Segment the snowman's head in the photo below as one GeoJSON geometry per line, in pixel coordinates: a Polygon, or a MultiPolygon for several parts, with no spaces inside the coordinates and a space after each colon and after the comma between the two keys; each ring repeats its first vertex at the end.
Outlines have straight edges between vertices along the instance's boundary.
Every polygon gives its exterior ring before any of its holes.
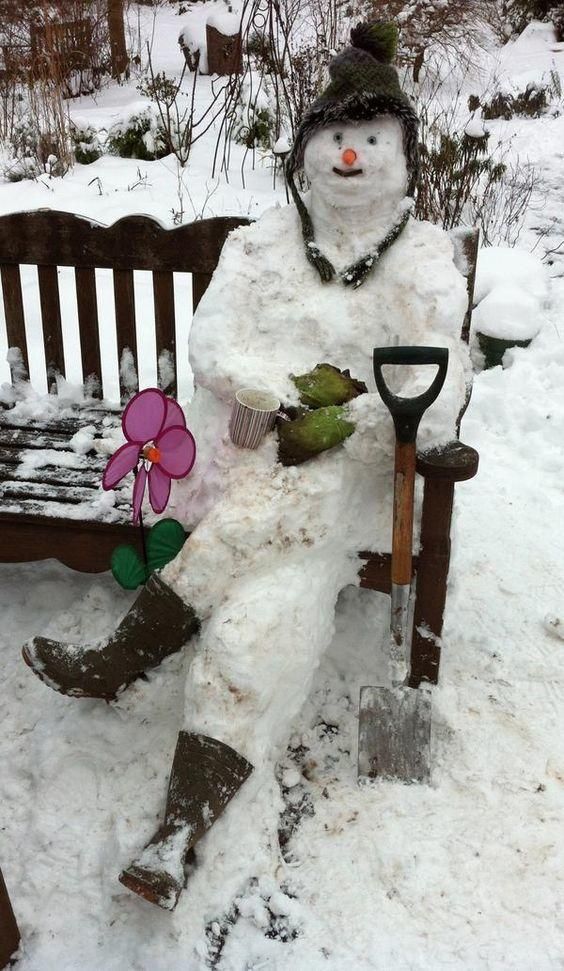
{"type": "MultiPolygon", "coordinates": [[[[319,249],[315,240],[315,199],[321,199],[336,209],[365,206],[375,212],[378,204],[387,201],[387,214],[393,223],[384,238],[385,247],[391,246],[407,223],[408,209],[402,207],[395,219],[390,212],[389,202],[398,203],[406,196],[413,196],[418,172],[418,119],[413,105],[401,88],[397,72],[392,63],[397,48],[398,28],[393,22],[376,21],[357,24],[351,31],[351,44],[332,59],[329,66],[329,83],[305,113],[298,127],[286,167],[287,181],[299,214],[307,259],[316,268],[322,281],[327,282],[335,277],[335,268],[319,249]],[[308,210],[298,190],[295,177],[303,166],[312,187],[312,212],[308,210]]],[[[360,285],[378,261],[368,253],[360,273],[347,273],[343,279],[346,284],[360,285]]]]}
{"type": "Polygon", "coordinates": [[[396,117],[384,115],[369,121],[334,123],[315,132],[306,144],[304,155],[304,169],[314,195],[322,198],[325,203],[336,208],[344,208],[361,205],[369,209],[385,200],[387,204],[400,202],[406,194],[409,179],[404,150],[404,137],[401,123],[396,117]]]}

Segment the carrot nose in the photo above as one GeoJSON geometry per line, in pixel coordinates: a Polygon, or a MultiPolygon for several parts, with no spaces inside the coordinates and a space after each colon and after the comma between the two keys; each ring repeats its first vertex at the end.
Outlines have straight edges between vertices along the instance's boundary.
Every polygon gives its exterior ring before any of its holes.
{"type": "Polygon", "coordinates": [[[342,154],[342,160],[346,165],[351,166],[356,162],[357,158],[357,153],[353,149],[347,148],[342,154]]]}

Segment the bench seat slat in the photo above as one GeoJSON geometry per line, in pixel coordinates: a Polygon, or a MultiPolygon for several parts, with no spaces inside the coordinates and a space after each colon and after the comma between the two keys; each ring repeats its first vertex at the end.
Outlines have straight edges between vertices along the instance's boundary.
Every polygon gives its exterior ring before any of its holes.
{"type": "Polygon", "coordinates": [[[25,482],[42,482],[50,485],[73,486],[80,486],[88,489],[97,490],[100,486],[103,467],[100,471],[80,468],[57,467],[51,466],[25,470],[20,467],[19,462],[6,460],[0,448],[0,482],[9,480],[21,484],[25,482]]]}
{"type": "Polygon", "coordinates": [[[48,386],[51,391],[56,392],[56,385],[53,380],[56,374],[65,375],[65,369],[62,328],[57,266],[49,265],[39,265],[38,270],[38,276],[44,347],[48,386]]]}
{"type": "MultiPolygon", "coordinates": [[[[46,493],[40,498],[25,496],[2,497],[2,513],[7,519],[16,516],[48,517],[60,523],[59,528],[64,530],[68,517],[68,508],[73,508],[80,512],[80,517],[84,522],[100,523],[99,513],[93,505],[91,511],[86,503],[79,500],[73,502],[67,499],[64,500],[57,496],[53,497],[46,493]]],[[[125,526],[131,524],[131,506],[114,509],[114,525],[125,526]]],[[[0,558],[0,562],[18,562],[10,555],[7,559],[0,558]]],[[[110,569],[109,558],[104,569],[110,569]]],[[[24,555],[21,560],[30,559],[24,555]]]]}
{"type": "MultiPolygon", "coordinates": [[[[8,348],[19,348],[25,373],[29,375],[29,367],[28,354],[20,270],[19,265],[2,265],[0,269],[5,313],[8,348]]],[[[11,366],[12,376],[12,382],[17,376],[17,369],[11,366]]]]}
{"type": "Polygon", "coordinates": [[[95,409],[86,407],[80,408],[71,416],[40,419],[17,415],[10,409],[0,412],[0,437],[6,429],[18,429],[22,430],[31,428],[35,431],[49,433],[53,432],[65,434],[71,437],[78,431],[88,426],[94,426],[96,434],[107,433],[112,426],[120,425],[121,412],[110,410],[106,408],[95,409]]]}
{"type": "Polygon", "coordinates": [[[60,451],[70,451],[68,434],[54,431],[45,431],[29,427],[11,429],[7,428],[0,428],[0,445],[5,449],[35,449],[40,450],[48,448],[60,451]]]}
{"type": "Polygon", "coordinates": [[[12,480],[0,481],[0,496],[4,502],[15,499],[26,500],[33,498],[44,502],[51,501],[74,504],[92,501],[98,491],[81,486],[72,486],[68,485],[58,486],[54,484],[48,485],[41,482],[32,482],[28,481],[16,482],[12,480]]]}

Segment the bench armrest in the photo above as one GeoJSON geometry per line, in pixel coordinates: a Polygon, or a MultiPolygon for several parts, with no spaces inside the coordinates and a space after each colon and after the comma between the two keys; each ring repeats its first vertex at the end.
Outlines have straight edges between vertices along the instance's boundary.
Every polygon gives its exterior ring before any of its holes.
{"type": "Polygon", "coordinates": [[[479,456],[476,450],[458,441],[453,441],[445,445],[417,454],[417,472],[425,478],[448,480],[454,482],[469,480],[475,476],[478,470],[479,456]]]}

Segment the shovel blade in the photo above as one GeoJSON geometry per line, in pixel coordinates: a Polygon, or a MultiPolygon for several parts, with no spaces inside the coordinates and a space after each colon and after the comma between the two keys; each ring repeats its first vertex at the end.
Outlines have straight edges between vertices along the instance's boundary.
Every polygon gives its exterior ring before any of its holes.
{"type": "Polygon", "coordinates": [[[358,782],[365,783],[380,779],[398,780],[408,783],[428,783],[430,778],[431,700],[431,686],[423,685],[416,689],[403,685],[390,688],[365,686],[360,690],[358,782]]]}

